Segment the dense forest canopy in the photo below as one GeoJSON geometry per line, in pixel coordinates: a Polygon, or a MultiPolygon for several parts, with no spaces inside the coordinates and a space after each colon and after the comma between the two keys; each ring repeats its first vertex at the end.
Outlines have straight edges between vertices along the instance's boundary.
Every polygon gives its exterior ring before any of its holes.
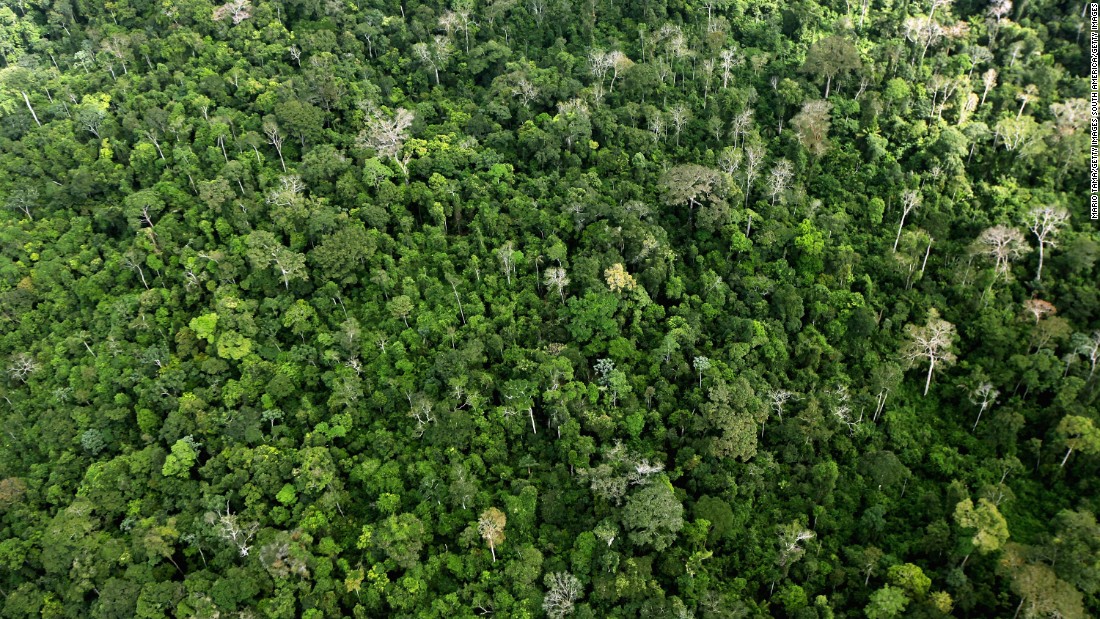
{"type": "Polygon", "coordinates": [[[1088,28],[1083,3],[1052,0],[700,0],[286,0],[108,0],[0,0],[0,265],[0,615],[7,617],[513,617],[1082,618],[1100,614],[1100,266],[1100,234],[1088,215],[1088,28]]]}

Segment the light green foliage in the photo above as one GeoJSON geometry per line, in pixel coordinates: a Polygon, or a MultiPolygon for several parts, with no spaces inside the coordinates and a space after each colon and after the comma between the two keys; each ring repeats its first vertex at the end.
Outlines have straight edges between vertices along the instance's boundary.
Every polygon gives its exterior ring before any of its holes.
{"type": "Polygon", "coordinates": [[[194,317],[189,323],[189,326],[198,338],[206,339],[210,343],[214,343],[214,333],[218,320],[218,316],[215,312],[194,317]]]}
{"type": "Polygon", "coordinates": [[[908,605],[910,600],[901,589],[887,585],[871,594],[869,604],[865,607],[864,611],[868,619],[891,619],[895,617],[900,617],[908,605]]]}
{"type": "Polygon", "coordinates": [[[217,352],[219,357],[238,361],[242,359],[251,352],[252,345],[252,341],[235,331],[225,331],[217,338],[217,352]]]}
{"type": "Polygon", "coordinates": [[[906,591],[910,598],[920,600],[926,596],[931,586],[931,580],[923,572],[919,566],[909,563],[892,566],[888,569],[887,576],[890,583],[906,591]]]}
{"type": "Polygon", "coordinates": [[[971,541],[980,552],[987,553],[998,549],[1007,541],[1009,534],[1007,523],[995,505],[987,499],[980,498],[976,507],[971,499],[967,498],[956,505],[954,513],[955,521],[963,528],[977,530],[971,541]]]}
{"type": "Polygon", "coordinates": [[[161,474],[167,477],[176,477],[187,478],[195,464],[198,456],[197,445],[192,437],[188,436],[178,440],[173,444],[161,470],[161,474]]]}

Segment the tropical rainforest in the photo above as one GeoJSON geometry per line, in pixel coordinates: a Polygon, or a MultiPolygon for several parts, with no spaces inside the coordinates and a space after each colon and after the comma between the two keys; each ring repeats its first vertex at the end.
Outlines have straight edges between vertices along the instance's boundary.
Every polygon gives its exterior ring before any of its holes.
{"type": "Polygon", "coordinates": [[[0,0],[0,616],[11,618],[741,618],[1081,618],[1100,615],[1100,231],[1088,215],[1089,105],[1087,6],[1074,0],[235,0],[0,0]]]}

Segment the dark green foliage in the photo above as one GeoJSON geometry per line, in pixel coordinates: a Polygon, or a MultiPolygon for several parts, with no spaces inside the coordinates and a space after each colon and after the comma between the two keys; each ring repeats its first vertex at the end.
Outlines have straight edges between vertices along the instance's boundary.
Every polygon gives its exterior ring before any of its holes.
{"type": "Polygon", "coordinates": [[[1100,270],[1100,234],[1087,216],[1088,105],[1082,8],[1064,3],[693,3],[531,0],[468,2],[14,2],[0,9],[0,617],[818,617],[1078,617],[1100,615],[1100,483],[1100,270]],[[1033,221],[1043,211],[1068,214],[1041,239],[1033,221]]]}

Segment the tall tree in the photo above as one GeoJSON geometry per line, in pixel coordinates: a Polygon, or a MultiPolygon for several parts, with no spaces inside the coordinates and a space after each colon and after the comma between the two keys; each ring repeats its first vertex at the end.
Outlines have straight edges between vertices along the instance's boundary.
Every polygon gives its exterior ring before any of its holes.
{"type": "Polygon", "coordinates": [[[928,320],[924,326],[909,324],[905,328],[908,338],[901,349],[901,356],[912,366],[924,362],[928,362],[928,370],[923,394],[927,395],[936,364],[951,365],[957,359],[951,350],[957,338],[955,326],[941,318],[937,310],[933,307],[929,312],[928,320]]]}
{"type": "Polygon", "coordinates": [[[862,66],[858,50],[847,38],[839,35],[830,35],[817,40],[812,44],[807,52],[801,71],[807,73],[824,76],[826,80],[824,98],[828,99],[831,89],[832,81],[837,75],[859,70],[862,66]]]}
{"type": "Polygon", "coordinates": [[[1039,263],[1036,275],[1036,281],[1041,281],[1045,252],[1045,247],[1055,247],[1055,237],[1063,226],[1068,223],[1069,217],[1068,211],[1061,207],[1050,205],[1036,206],[1029,211],[1026,218],[1026,224],[1035,236],[1039,245],[1039,263]]]}

